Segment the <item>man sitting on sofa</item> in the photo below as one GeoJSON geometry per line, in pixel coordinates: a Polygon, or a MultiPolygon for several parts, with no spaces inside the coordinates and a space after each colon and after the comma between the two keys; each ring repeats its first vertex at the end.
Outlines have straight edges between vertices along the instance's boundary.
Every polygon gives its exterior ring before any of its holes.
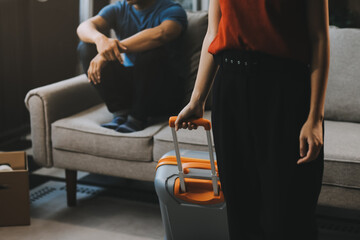
{"type": "Polygon", "coordinates": [[[187,24],[187,17],[183,8],[178,4],[170,0],[123,0],[107,6],[100,11],[98,15],[87,20],[80,24],[77,30],[78,35],[81,41],[78,48],[81,62],[89,80],[96,89],[106,104],[109,111],[113,113],[114,119],[109,123],[102,124],[103,127],[114,129],[119,132],[134,132],[144,129],[149,123],[150,117],[166,116],[177,113],[181,108],[182,100],[184,96],[183,85],[184,78],[181,74],[183,65],[179,44],[179,38],[186,28],[187,24]],[[110,28],[114,30],[118,39],[111,39],[104,35],[110,28]]]}

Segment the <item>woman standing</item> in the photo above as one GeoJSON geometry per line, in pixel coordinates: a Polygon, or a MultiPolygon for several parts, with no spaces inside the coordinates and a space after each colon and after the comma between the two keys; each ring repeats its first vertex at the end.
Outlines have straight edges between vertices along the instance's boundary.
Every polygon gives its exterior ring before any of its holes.
{"type": "Polygon", "coordinates": [[[208,30],[203,43],[198,75],[190,102],[179,114],[175,128],[197,128],[187,120],[203,116],[205,101],[213,84],[212,124],[220,178],[226,201],[230,236],[232,240],[245,239],[309,240],[318,239],[315,211],[321,187],[323,172],[324,106],[329,60],[328,13],[328,0],[210,0],[208,30]]]}

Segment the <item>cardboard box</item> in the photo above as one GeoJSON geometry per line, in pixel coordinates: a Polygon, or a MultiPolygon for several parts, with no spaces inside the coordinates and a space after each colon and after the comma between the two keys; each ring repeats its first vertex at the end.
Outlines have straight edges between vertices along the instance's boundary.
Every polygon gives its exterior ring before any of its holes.
{"type": "Polygon", "coordinates": [[[0,172],[0,226],[30,225],[30,212],[29,189],[29,177],[28,170],[26,152],[0,152],[0,164],[8,164],[15,171],[5,172],[0,172]]]}

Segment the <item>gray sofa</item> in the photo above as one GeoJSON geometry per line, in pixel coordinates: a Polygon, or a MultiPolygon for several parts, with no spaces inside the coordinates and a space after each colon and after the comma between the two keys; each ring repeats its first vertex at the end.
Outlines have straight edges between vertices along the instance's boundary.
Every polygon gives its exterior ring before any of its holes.
{"type": "MultiPolygon", "coordinates": [[[[84,74],[76,77],[46,86],[31,90],[26,96],[25,103],[30,113],[31,121],[34,160],[39,164],[45,167],[56,167],[66,169],[68,186],[68,205],[75,205],[75,187],[77,170],[147,181],[154,181],[155,167],[160,157],[168,151],[173,149],[171,133],[166,122],[156,124],[136,133],[124,134],[100,127],[100,124],[111,120],[112,116],[88,82],[84,74]]],[[[360,210],[360,76],[360,29],[340,29],[332,27],[330,31],[331,41],[331,61],[325,111],[325,163],[324,182],[319,202],[323,205],[360,210]]],[[[188,82],[185,83],[188,89],[186,102],[189,98],[196,75],[202,41],[207,28],[207,12],[192,13],[188,12],[189,26],[183,39],[184,45],[184,53],[189,61],[188,82]]],[[[206,140],[203,131],[179,131],[180,148],[207,151],[206,140]]],[[[210,109],[205,113],[205,118],[210,119],[210,109]]]]}

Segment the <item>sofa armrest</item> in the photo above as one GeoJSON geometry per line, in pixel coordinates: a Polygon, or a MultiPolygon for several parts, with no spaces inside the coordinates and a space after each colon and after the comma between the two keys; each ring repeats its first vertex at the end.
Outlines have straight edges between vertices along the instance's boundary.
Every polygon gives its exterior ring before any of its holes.
{"type": "Polygon", "coordinates": [[[51,124],[57,120],[74,114],[93,106],[102,102],[102,101],[94,88],[88,83],[86,75],[84,74],[79,76],[52,84],[37,88],[29,91],[25,98],[25,103],[30,114],[31,130],[31,134],[34,160],[42,166],[49,167],[53,166],[52,155],[51,132],[51,124]]]}

